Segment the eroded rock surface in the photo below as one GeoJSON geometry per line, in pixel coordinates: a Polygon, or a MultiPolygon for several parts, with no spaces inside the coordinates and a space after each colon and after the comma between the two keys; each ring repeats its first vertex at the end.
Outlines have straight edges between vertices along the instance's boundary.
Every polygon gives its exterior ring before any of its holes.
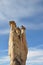
{"type": "Polygon", "coordinates": [[[25,28],[23,25],[21,28],[17,27],[15,21],[10,21],[10,33],[9,38],[9,42],[8,46],[9,44],[8,49],[8,53],[10,57],[10,65],[25,65],[26,63],[27,55],[28,51],[26,39],[25,28]]]}

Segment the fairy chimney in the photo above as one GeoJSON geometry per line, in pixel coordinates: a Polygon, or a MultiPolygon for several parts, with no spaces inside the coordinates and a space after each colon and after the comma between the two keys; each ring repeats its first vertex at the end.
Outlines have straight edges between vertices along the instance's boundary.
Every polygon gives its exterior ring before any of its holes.
{"type": "Polygon", "coordinates": [[[26,35],[25,31],[26,29],[22,24],[21,28],[21,32],[22,38],[22,42],[24,45],[24,47],[27,54],[28,52],[27,43],[26,39],[26,35]]]}
{"type": "Polygon", "coordinates": [[[10,65],[25,65],[26,63],[27,55],[28,51],[26,42],[25,31],[25,27],[23,25],[21,29],[18,27],[16,25],[15,21],[10,21],[9,25],[10,23],[10,31],[9,42],[8,46],[9,44],[8,49],[8,53],[10,57],[10,65]]]}
{"type": "Polygon", "coordinates": [[[15,28],[16,28],[16,23],[14,21],[10,21],[9,23],[10,27],[10,31],[9,40],[9,52],[8,52],[10,56],[11,52],[10,54],[11,49],[10,51],[11,44],[13,41],[13,37],[15,36],[13,36],[15,28]]]}
{"type": "Polygon", "coordinates": [[[8,53],[10,57],[10,65],[13,65],[14,64],[13,59],[14,61],[14,48],[13,50],[14,42],[14,35],[16,27],[16,25],[15,21],[11,21],[9,22],[10,26],[10,30],[9,41],[9,48],[8,46],[9,50],[8,48],[8,53]]]}
{"type": "Polygon", "coordinates": [[[26,29],[22,24],[21,29],[21,49],[22,53],[21,54],[21,58],[23,59],[24,63],[24,65],[26,64],[27,56],[28,51],[26,39],[25,29],[26,31],[26,29]]]}

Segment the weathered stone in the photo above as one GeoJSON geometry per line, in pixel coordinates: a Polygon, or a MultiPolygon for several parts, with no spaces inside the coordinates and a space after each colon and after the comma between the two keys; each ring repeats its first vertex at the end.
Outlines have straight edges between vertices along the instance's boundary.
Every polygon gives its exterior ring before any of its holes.
{"type": "Polygon", "coordinates": [[[10,57],[10,65],[25,65],[26,63],[27,55],[28,51],[26,42],[25,31],[25,27],[22,26],[21,30],[19,27],[16,27],[16,23],[14,21],[10,21],[10,32],[9,41],[9,45],[8,49],[9,47],[8,53],[10,57]]]}

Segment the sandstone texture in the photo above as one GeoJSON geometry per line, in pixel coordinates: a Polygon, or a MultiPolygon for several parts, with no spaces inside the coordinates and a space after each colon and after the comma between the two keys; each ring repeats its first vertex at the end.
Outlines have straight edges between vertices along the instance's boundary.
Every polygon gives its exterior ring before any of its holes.
{"type": "Polygon", "coordinates": [[[10,21],[9,25],[10,23],[10,32],[9,37],[8,50],[8,54],[10,57],[10,65],[26,65],[27,55],[28,51],[26,39],[25,28],[22,24],[21,28],[17,27],[15,21],[10,21]]]}

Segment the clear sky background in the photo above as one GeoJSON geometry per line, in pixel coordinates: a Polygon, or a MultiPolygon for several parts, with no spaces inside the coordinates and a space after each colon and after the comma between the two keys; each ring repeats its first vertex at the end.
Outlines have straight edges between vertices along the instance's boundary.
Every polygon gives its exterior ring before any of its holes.
{"type": "Polygon", "coordinates": [[[43,0],[0,0],[0,65],[9,65],[10,63],[10,62],[8,54],[8,46],[9,36],[9,32],[10,28],[9,23],[10,20],[14,20],[17,24],[17,26],[19,26],[24,25],[26,28],[26,36],[28,48],[29,49],[28,52],[26,65],[43,65],[43,0]]]}

